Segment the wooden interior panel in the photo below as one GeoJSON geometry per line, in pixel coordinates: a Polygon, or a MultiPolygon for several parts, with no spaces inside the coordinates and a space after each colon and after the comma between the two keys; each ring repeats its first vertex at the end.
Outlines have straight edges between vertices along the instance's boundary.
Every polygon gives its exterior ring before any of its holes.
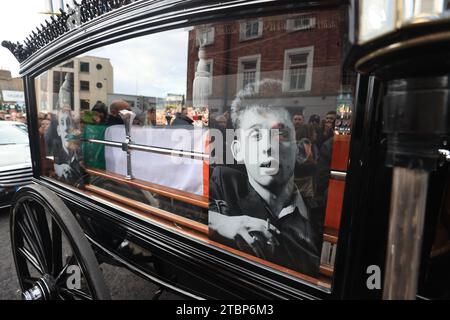
{"type": "Polygon", "coordinates": [[[350,143],[351,135],[341,135],[335,134],[333,138],[333,147],[331,163],[331,170],[346,171],[348,166],[349,153],[350,147],[350,143]]]}
{"type": "Polygon", "coordinates": [[[165,197],[174,199],[190,204],[204,208],[208,208],[209,204],[209,198],[195,194],[172,188],[160,185],[137,179],[127,180],[124,176],[103,170],[95,169],[86,169],[86,172],[89,174],[98,176],[131,186],[144,190],[158,194],[165,197]]]}
{"type": "Polygon", "coordinates": [[[204,224],[191,220],[158,208],[133,200],[101,188],[94,186],[90,185],[86,185],[85,188],[87,190],[110,199],[117,201],[131,207],[151,213],[156,216],[172,222],[179,225],[184,226],[199,232],[203,234],[208,234],[208,226],[204,224]]]}
{"type": "Polygon", "coordinates": [[[345,181],[333,179],[329,179],[328,196],[326,208],[325,224],[324,225],[329,228],[338,230],[339,228],[342,210],[343,201],[345,186],[345,181]]]}

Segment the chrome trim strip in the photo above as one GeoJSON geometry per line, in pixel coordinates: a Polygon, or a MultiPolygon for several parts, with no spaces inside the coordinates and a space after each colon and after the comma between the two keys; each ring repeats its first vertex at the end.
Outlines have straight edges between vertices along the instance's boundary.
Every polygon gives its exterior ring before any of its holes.
{"type": "Polygon", "coordinates": [[[330,173],[330,178],[333,179],[343,181],[347,180],[346,179],[347,172],[338,171],[331,170],[330,173]]]}
{"type": "Polygon", "coordinates": [[[121,148],[122,147],[122,143],[118,142],[115,142],[107,140],[89,139],[81,139],[81,141],[84,141],[92,143],[100,144],[113,147],[117,147],[121,148]]]}
{"type": "Polygon", "coordinates": [[[0,181],[2,181],[6,179],[16,179],[16,178],[20,180],[25,178],[29,178],[32,176],[32,172],[30,171],[22,173],[13,172],[15,173],[13,173],[0,175],[0,181]]]}
{"type": "MultiPolygon", "coordinates": [[[[195,152],[183,151],[170,149],[166,148],[154,147],[136,144],[129,144],[128,148],[131,150],[143,151],[173,156],[179,156],[193,158],[202,160],[211,158],[208,154],[206,154],[195,152]]],[[[85,139],[86,142],[100,144],[112,147],[122,148],[122,143],[104,140],[90,139],[85,139]]]]}

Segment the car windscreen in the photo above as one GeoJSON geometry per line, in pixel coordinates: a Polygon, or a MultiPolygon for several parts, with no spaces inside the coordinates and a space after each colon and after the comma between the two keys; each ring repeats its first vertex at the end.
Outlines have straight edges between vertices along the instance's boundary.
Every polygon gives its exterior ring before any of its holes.
{"type": "Polygon", "coordinates": [[[28,144],[28,137],[26,133],[22,130],[14,126],[0,126],[0,145],[13,144],[28,144]]]}

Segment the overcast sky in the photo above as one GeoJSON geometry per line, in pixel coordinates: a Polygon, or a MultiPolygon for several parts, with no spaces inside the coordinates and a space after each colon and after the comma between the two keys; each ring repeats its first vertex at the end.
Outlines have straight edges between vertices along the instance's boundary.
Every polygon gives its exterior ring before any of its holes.
{"type": "MultiPolygon", "coordinates": [[[[35,28],[49,16],[38,13],[46,10],[45,0],[4,0],[0,2],[0,42],[4,40],[17,41],[22,42],[31,32],[35,28]]],[[[11,53],[6,48],[0,47],[0,68],[10,70],[15,77],[19,74],[19,64],[11,53]]]]}
{"type": "Polygon", "coordinates": [[[161,97],[165,97],[167,93],[186,94],[187,55],[188,45],[188,31],[181,29],[170,31],[128,40],[91,51],[86,53],[86,55],[109,58],[113,67],[114,75],[114,89],[115,93],[161,97]]]}
{"type": "MultiPolygon", "coordinates": [[[[185,94],[186,88],[187,41],[188,33],[184,30],[175,30],[132,40],[95,50],[86,54],[110,58],[114,71],[114,93],[121,93],[163,97],[168,93],[174,93],[185,94]]],[[[0,5],[0,41],[6,40],[23,42],[26,37],[49,16],[41,13],[48,10],[47,0],[1,0],[0,5]]],[[[0,69],[6,69],[11,71],[13,76],[19,76],[19,64],[7,49],[0,47],[0,69]]],[[[61,0],[54,0],[53,4],[55,11],[59,6],[61,0]]]]}

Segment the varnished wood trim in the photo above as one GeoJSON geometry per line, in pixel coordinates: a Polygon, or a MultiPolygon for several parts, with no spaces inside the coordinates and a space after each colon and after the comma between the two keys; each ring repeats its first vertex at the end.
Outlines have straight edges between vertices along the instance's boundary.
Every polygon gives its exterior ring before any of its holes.
{"type": "Polygon", "coordinates": [[[131,186],[144,190],[156,193],[163,196],[174,199],[197,206],[204,208],[208,208],[208,198],[195,194],[156,184],[141,180],[137,179],[127,180],[124,176],[102,170],[96,169],[85,169],[88,174],[99,176],[104,178],[109,179],[131,186]]]}
{"type": "Polygon", "coordinates": [[[324,230],[323,240],[331,243],[336,244],[338,241],[338,230],[337,230],[333,228],[325,227],[324,230]]]}
{"type": "Polygon", "coordinates": [[[154,215],[177,224],[197,231],[204,234],[208,235],[208,226],[200,223],[166,211],[137,201],[132,200],[128,198],[98,187],[91,185],[85,185],[85,189],[105,197],[116,201],[145,212],[149,212],[154,215]]]}
{"type": "Polygon", "coordinates": [[[447,252],[450,251],[450,242],[446,242],[448,243],[444,245],[439,247],[433,247],[431,251],[430,256],[432,258],[434,258],[447,252]]]}
{"type": "Polygon", "coordinates": [[[332,277],[334,272],[334,268],[331,266],[325,265],[321,265],[320,268],[320,274],[322,274],[328,277],[332,277]]]}

